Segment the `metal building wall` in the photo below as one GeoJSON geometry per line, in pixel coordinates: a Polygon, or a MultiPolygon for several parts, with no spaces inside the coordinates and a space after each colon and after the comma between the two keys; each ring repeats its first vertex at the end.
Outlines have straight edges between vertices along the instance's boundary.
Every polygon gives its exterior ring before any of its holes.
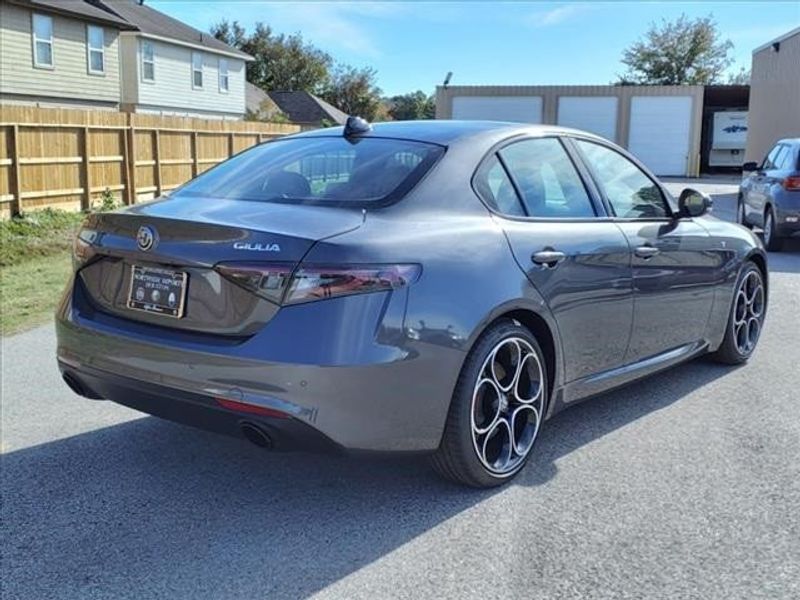
{"type": "Polygon", "coordinates": [[[562,96],[615,96],[619,98],[615,142],[624,147],[628,145],[630,129],[630,115],[631,97],[636,96],[692,96],[692,121],[690,129],[690,154],[687,164],[686,176],[695,176],[700,172],[700,140],[702,124],[704,86],[648,86],[566,85],[564,86],[459,86],[437,87],[436,98],[436,119],[452,119],[453,98],[457,96],[541,96],[543,104],[542,115],[544,124],[556,124],[558,120],[558,99],[562,96]]]}
{"type": "Polygon", "coordinates": [[[800,137],[800,27],[777,39],[753,51],[748,121],[748,136],[745,160],[760,162],[778,139],[793,137],[800,137]],[[773,48],[773,44],[778,44],[778,49],[773,48]]]}

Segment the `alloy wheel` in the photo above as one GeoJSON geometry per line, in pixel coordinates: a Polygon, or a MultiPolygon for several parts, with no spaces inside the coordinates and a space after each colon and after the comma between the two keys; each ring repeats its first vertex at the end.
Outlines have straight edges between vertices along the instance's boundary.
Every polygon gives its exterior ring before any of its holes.
{"type": "Polygon", "coordinates": [[[740,284],[735,297],[733,321],[733,332],[737,351],[743,356],[749,355],[754,349],[760,335],[763,320],[765,304],[765,292],[762,279],[757,271],[750,271],[745,277],[740,284]]]}
{"type": "Polygon", "coordinates": [[[541,360],[534,348],[526,340],[516,337],[501,340],[491,351],[481,367],[473,392],[471,411],[471,427],[473,446],[482,465],[494,475],[501,477],[510,476],[521,467],[534,444],[543,415],[545,382],[541,360]]]}

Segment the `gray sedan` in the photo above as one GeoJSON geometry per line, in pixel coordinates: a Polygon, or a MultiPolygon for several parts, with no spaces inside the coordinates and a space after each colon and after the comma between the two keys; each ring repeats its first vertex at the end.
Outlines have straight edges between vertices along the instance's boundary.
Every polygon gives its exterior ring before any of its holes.
{"type": "Polygon", "coordinates": [[[743,169],[747,174],[741,183],[738,201],[738,222],[748,227],[758,226],[763,228],[764,241],[768,251],[781,251],[784,238],[800,233],[800,138],[780,140],[770,151],[760,165],[754,162],[745,163],[743,169]]]}
{"type": "Polygon", "coordinates": [[[375,124],[352,118],[346,127],[309,132],[261,144],[200,175],[165,199],[87,217],[74,246],[75,273],[57,313],[58,361],[66,384],[85,397],[110,400],[162,417],[246,439],[270,449],[314,448],[359,451],[431,453],[433,465],[445,478],[484,488],[507,482],[523,468],[546,419],[579,401],[704,354],[729,365],[747,361],[756,348],[767,309],[767,262],[761,242],[748,229],[710,217],[710,199],[686,189],[677,202],[639,161],[608,141],[581,131],[503,123],[443,121],[375,124]]]}

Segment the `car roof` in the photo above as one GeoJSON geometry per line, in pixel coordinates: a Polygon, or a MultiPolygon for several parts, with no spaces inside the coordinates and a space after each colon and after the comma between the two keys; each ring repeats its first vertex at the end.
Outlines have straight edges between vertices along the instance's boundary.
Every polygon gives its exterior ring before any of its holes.
{"type": "Polygon", "coordinates": [[[800,138],[785,138],[777,141],[776,144],[784,144],[795,145],[800,144],[800,138]]]}
{"type": "MultiPolygon", "coordinates": [[[[372,124],[372,130],[364,134],[360,134],[359,137],[385,137],[412,140],[447,145],[477,136],[488,135],[494,137],[501,133],[509,136],[523,134],[535,135],[550,134],[579,134],[591,137],[597,137],[586,132],[550,125],[535,125],[522,123],[470,120],[415,120],[413,121],[402,121],[380,122],[372,124]]],[[[317,129],[296,134],[290,137],[319,137],[342,136],[344,127],[330,127],[332,128],[317,129]]]]}

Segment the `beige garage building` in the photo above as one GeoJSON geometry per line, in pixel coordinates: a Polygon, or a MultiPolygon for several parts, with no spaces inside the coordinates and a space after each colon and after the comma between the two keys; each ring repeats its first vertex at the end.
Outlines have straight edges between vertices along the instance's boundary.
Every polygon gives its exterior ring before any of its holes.
{"type": "Polygon", "coordinates": [[[699,173],[704,93],[702,86],[438,86],[436,100],[436,118],[441,119],[482,119],[559,125],[591,131],[628,148],[658,175],[693,176],[699,173]]]}
{"type": "Polygon", "coordinates": [[[800,137],[800,27],[752,51],[752,62],[751,83],[746,160],[760,162],[778,139],[793,137],[800,137]]]}

